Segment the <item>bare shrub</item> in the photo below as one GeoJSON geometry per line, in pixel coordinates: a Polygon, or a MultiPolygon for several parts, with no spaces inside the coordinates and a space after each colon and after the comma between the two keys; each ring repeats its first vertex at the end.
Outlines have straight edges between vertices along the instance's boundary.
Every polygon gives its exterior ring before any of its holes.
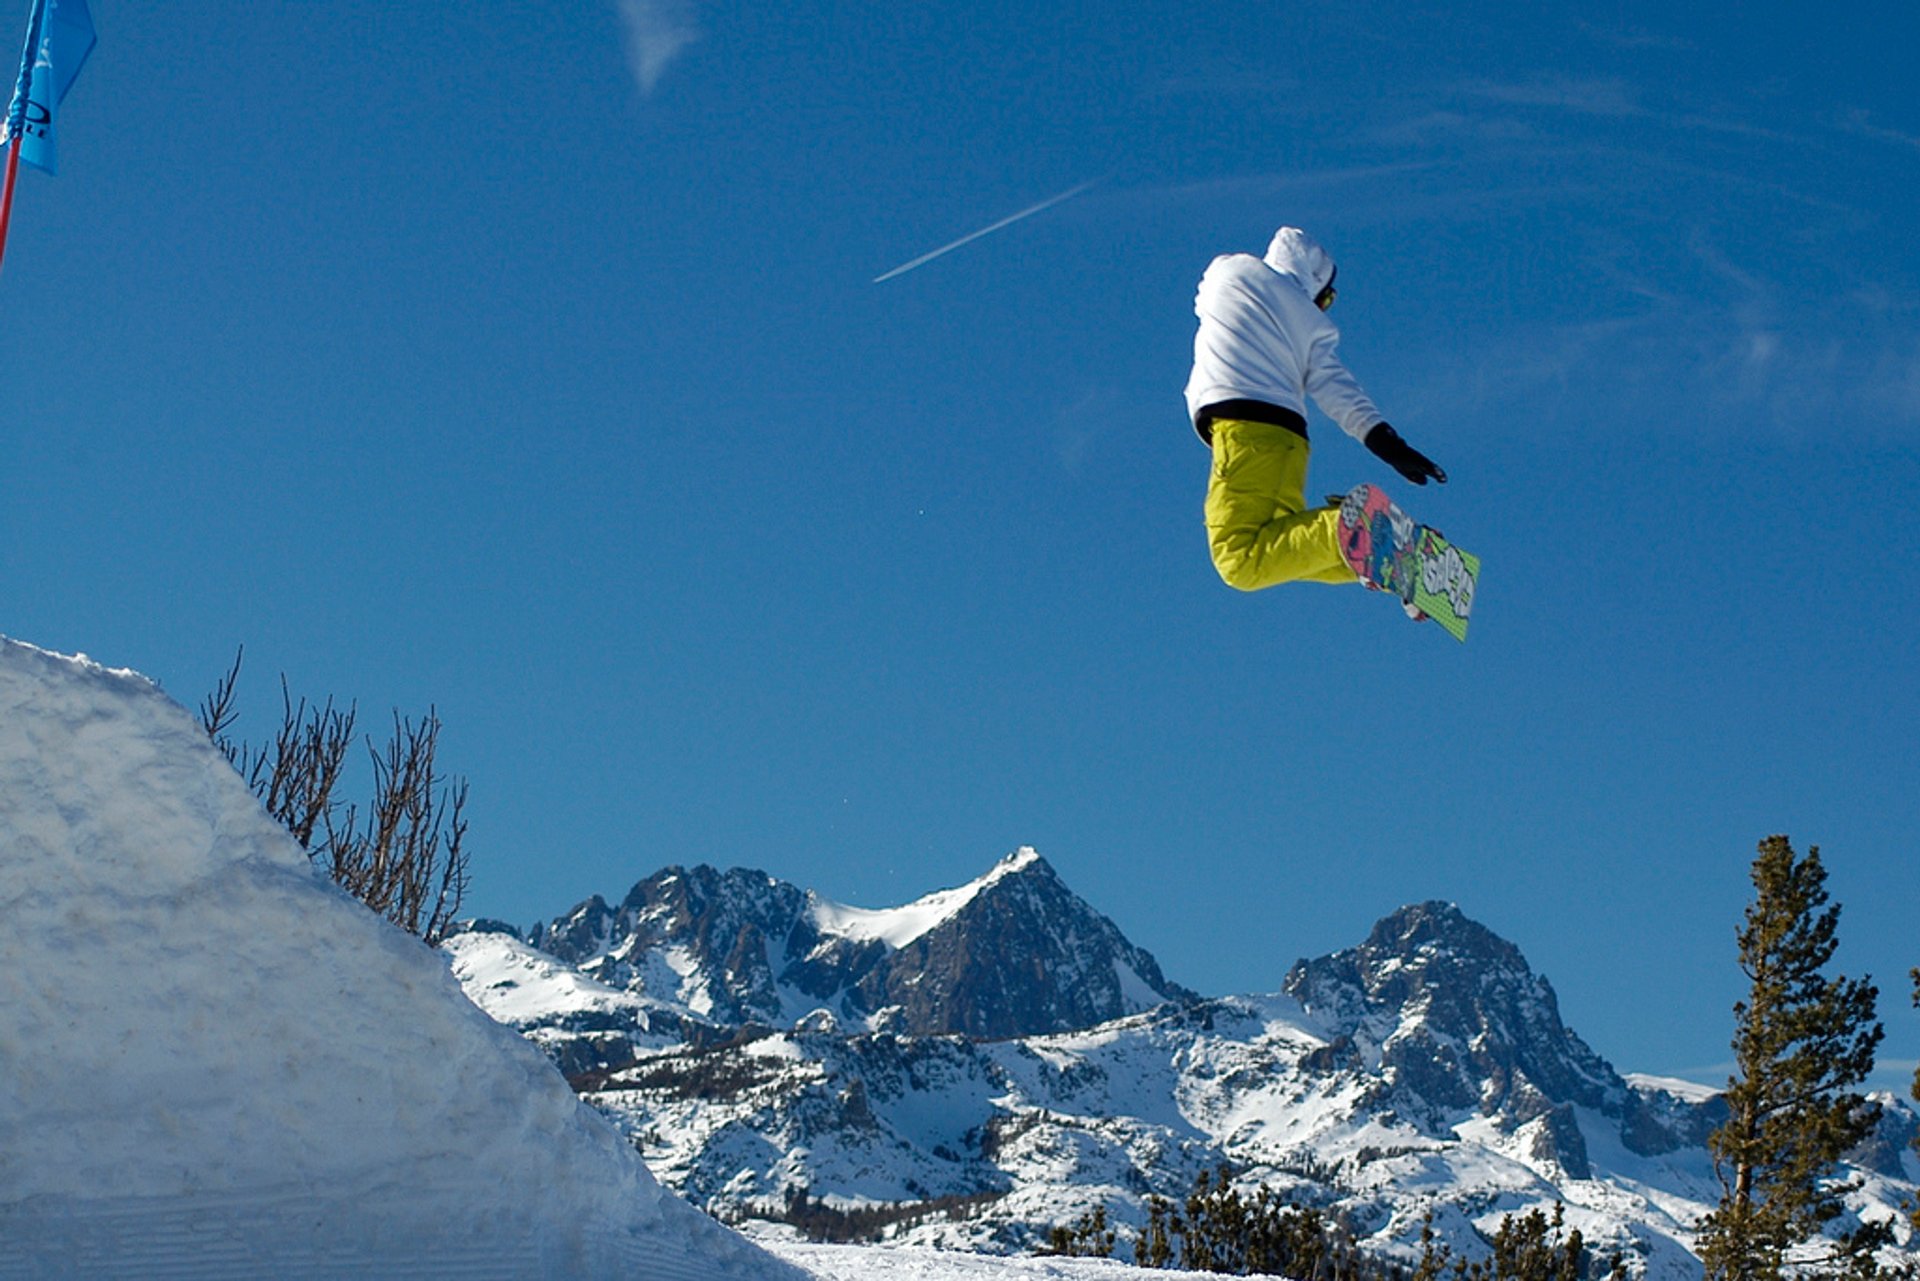
{"type": "Polygon", "coordinates": [[[253,749],[227,735],[237,717],[235,693],[244,649],[199,708],[200,723],[268,811],[342,887],[391,921],[435,944],[445,937],[469,888],[465,779],[441,776],[435,760],[441,723],[432,707],[418,724],[395,712],[392,736],[381,746],[366,738],[373,772],[373,796],[365,808],[335,799],[355,736],[356,706],[338,709],[331,698],[317,706],[293,698],[282,674],[283,716],[273,744],[253,749]]]}

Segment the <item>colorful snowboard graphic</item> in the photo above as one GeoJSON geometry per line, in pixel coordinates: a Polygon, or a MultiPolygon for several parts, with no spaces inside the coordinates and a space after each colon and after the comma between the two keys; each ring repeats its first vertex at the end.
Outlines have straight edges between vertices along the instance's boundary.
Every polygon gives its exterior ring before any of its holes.
{"type": "Polygon", "coordinates": [[[1347,562],[1371,589],[1393,592],[1404,603],[1433,619],[1458,640],[1465,641],[1479,570],[1479,558],[1454,546],[1435,530],[1415,523],[1378,489],[1363,483],[1345,495],[1340,504],[1340,541],[1347,562]]]}

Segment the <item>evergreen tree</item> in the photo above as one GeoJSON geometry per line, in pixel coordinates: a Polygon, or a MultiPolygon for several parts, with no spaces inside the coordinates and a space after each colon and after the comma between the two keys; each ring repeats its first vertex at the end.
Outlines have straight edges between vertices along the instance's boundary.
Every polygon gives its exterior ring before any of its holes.
{"type": "MultiPolygon", "coordinates": [[[[1475,1260],[1457,1256],[1435,1233],[1431,1211],[1422,1220],[1419,1263],[1411,1272],[1400,1262],[1363,1253],[1348,1222],[1336,1212],[1292,1203],[1262,1187],[1249,1197],[1233,1189],[1231,1168],[1200,1172],[1182,1210],[1157,1195],[1147,1199],[1148,1223],[1135,1241],[1135,1262],[1144,1269],[1170,1268],[1176,1257],[1184,1271],[1296,1278],[1300,1281],[1585,1281],[1593,1274],[1581,1231],[1565,1227],[1563,1207],[1556,1205],[1551,1215],[1540,1209],[1507,1216],[1487,1242],[1491,1257],[1475,1260]]],[[[1609,1281],[1625,1281],[1625,1262],[1616,1256],[1609,1281]]],[[[1063,1243],[1074,1234],[1061,1228],[1056,1239],[1063,1243]]]]}
{"type": "MultiPolygon", "coordinates": [[[[1916,968],[1910,973],[1914,984],[1913,1000],[1916,1007],[1920,1007],[1920,968],[1916,968]]],[[[1917,1067],[1911,1093],[1915,1101],[1920,1101],[1920,1068],[1917,1067]]],[[[1912,1209],[1912,1217],[1916,1228],[1920,1228],[1920,1201],[1916,1201],[1912,1209]]],[[[1917,1132],[1913,1140],[1916,1151],[1920,1151],[1920,1132],[1917,1132]]]]}
{"type": "Polygon", "coordinates": [[[1182,1231],[1183,1225],[1169,1202],[1158,1196],[1150,1196],[1147,1201],[1148,1223],[1136,1240],[1135,1251],[1135,1264],[1144,1269],[1163,1269],[1170,1266],[1173,1256],[1172,1237],[1182,1231]]]}
{"type": "Polygon", "coordinates": [[[1580,1281],[1586,1272],[1586,1252],[1582,1234],[1577,1228],[1568,1233],[1564,1226],[1564,1206],[1556,1202],[1551,1218],[1537,1208],[1524,1215],[1509,1215],[1502,1223],[1492,1240],[1492,1275],[1500,1281],[1580,1281]]]}
{"type": "Polygon", "coordinates": [[[1111,1257],[1117,1238],[1117,1233],[1109,1224],[1106,1207],[1102,1205],[1076,1219],[1071,1225],[1055,1225],[1050,1229],[1048,1247],[1038,1253],[1068,1257],[1111,1257]]]}
{"type": "Polygon", "coordinates": [[[1751,874],[1757,893],[1738,935],[1739,963],[1751,986],[1747,999],[1735,1005],[1735,1073],[1726,1092],[1729,1118],[1709,1139],[1724,1197],[1703,1225],[1698,1247],[1709,1281],[1773,1281],[1806,1268],[1824,1275],[1874,1276],[1873,1251],[1889,1238],[1885,1225],[1867,1227],[1824,1241],[1821,1232],[1839,1214],[1844,1186],[1836,1184],[1833,1168],[1844,1152],[1873,1132],[1879,1110],[1856,1089],[1870,1073],[1883,1032],[1875,1013],[1877,991],[1870,981],[1824,975],[1837,946],[1838,905],[1829,906],[1818,846],[1800,858],[1784,835],[1762,841],[1751,874]]]}

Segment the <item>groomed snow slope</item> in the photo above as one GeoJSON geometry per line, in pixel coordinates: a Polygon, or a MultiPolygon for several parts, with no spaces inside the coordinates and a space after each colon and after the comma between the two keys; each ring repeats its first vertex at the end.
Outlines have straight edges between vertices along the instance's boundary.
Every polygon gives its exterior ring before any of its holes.
{"type": "Polygon", "coordinates": [[[448,972],[445,959],[315,876],[301,850],[268,818],[192,718],[143,678],[0,639],[0,1243],[0,1277],[340,1277],[795,1278],[801,1274],[663,1191],[609,1124],[579,1102],[539,1051],[474,1007],[448,972]]]}

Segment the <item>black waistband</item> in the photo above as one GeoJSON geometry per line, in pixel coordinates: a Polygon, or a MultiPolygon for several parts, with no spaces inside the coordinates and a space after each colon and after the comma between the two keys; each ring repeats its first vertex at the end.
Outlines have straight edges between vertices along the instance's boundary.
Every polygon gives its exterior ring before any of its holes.
{"type": "Polygon", "coordinates": [[[1211,427],[1214,419],[1229,419],[1257,422],[1277,426],[1297,434],[1305,440],[1308,436],[1307,423],[1303,416],[1291,409],[1256,400],[1236,399],[1210,404],[1202,408],[1196,417],[1195,427],[1204,441],[1211,445],[1211,427]]]}

